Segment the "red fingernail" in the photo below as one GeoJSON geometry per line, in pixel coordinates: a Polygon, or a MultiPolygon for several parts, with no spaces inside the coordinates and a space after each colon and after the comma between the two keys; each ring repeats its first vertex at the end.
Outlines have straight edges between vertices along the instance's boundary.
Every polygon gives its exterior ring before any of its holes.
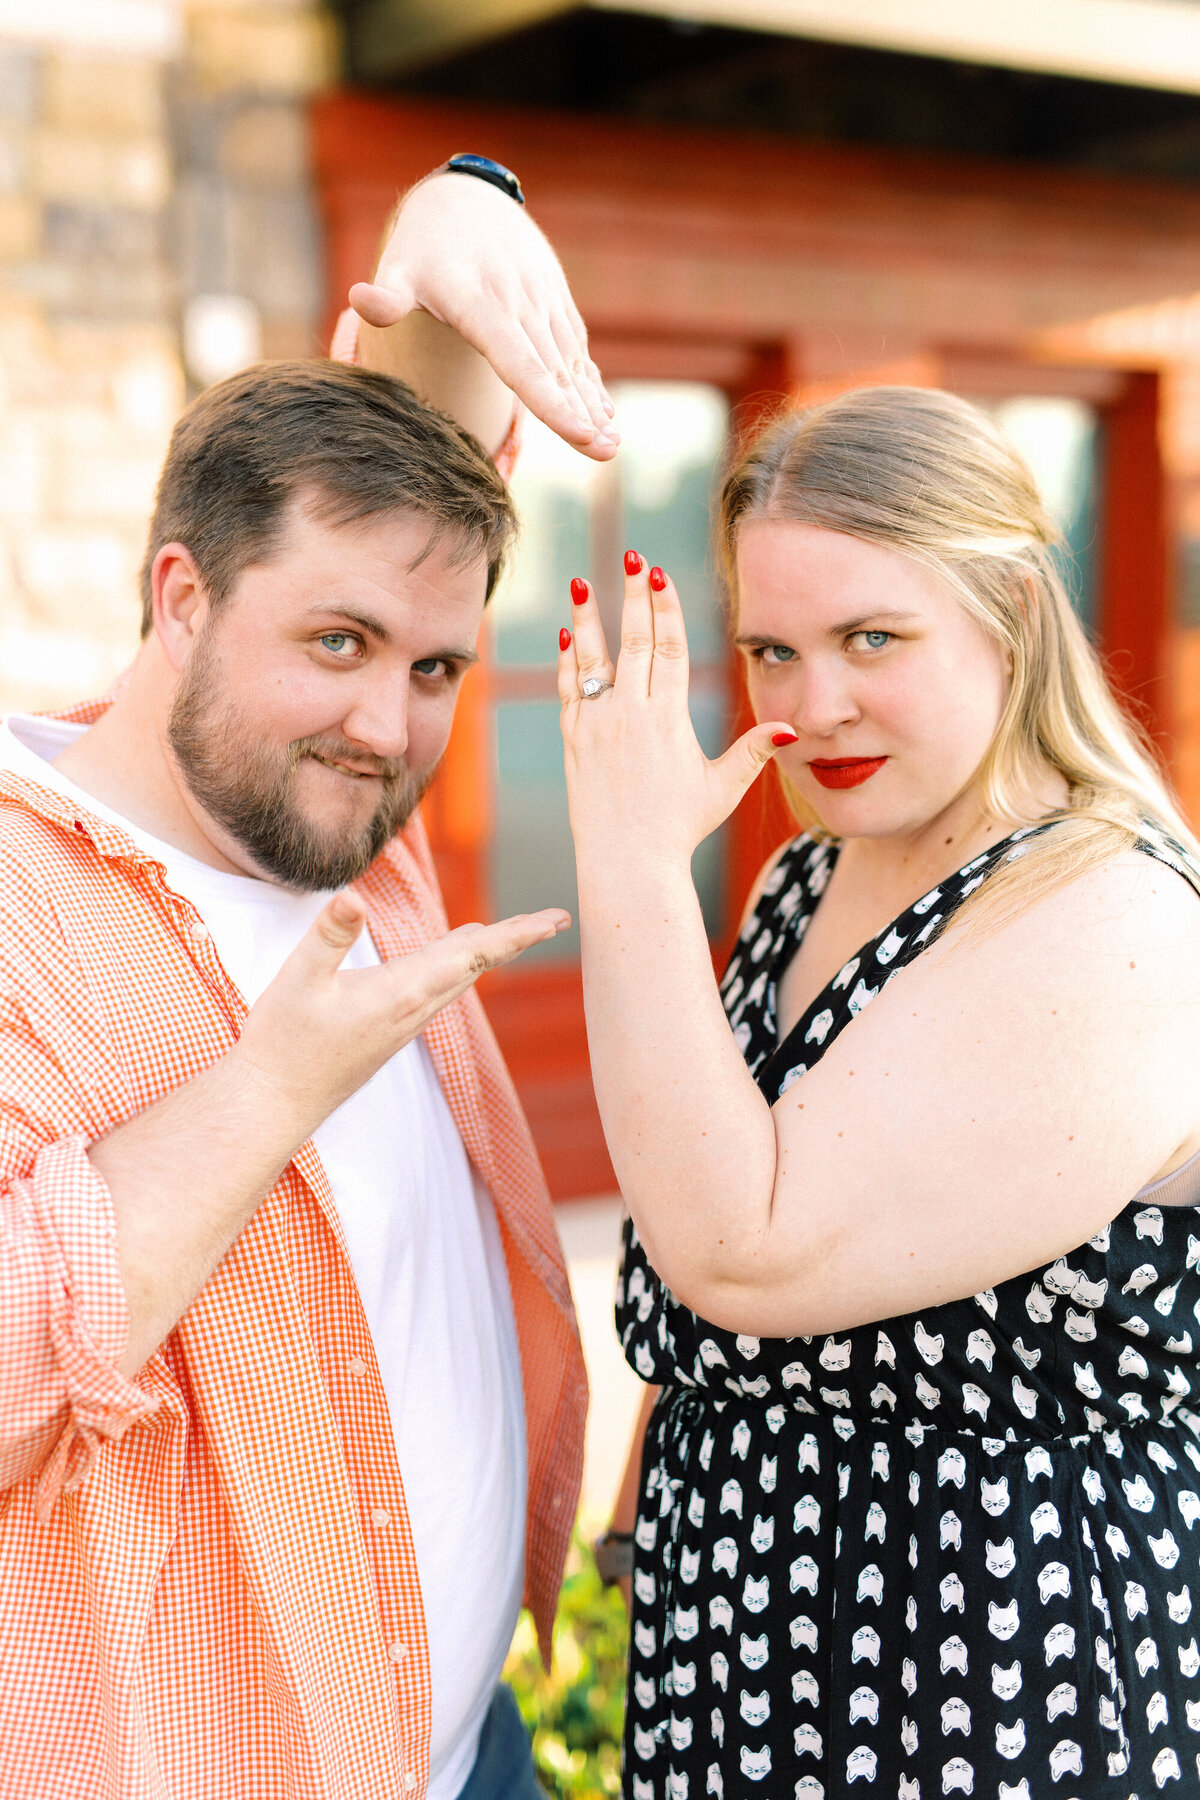
{"type": "Polygon", "coordinates": [[[571,641],[571,632],[565,627],[560,629],[559,636],[559,645],[560,651],[564,652],[570,647],[571,641]]]}
{"type": "Polygon", "coordinates": [[[571,598],[574,604],[578,606],[583,605],[588,600],[588,587],[586,582],[580,578],[572,578],[570,585],[571,598]]]}
{"type": "Polygon", "coordinates": [[[656,591],[661,591],[665,588],[667,579],[661,568],[656,566],[651,568],[649,579],[651,587],[656,591]]]}
{"type": "Polygon", "coordinates": [[[773,734],[771,742],[775,747],[783,747],[798,742],[798,734],[793,731],[782,731],[773,734]]]}
{"type": "Polygon", "coordinates": [[[624,555],[624,565],[626,573],[631,576],[639,575],[644,565],[640,554],[634,550],[627,550],[624,555]]]}

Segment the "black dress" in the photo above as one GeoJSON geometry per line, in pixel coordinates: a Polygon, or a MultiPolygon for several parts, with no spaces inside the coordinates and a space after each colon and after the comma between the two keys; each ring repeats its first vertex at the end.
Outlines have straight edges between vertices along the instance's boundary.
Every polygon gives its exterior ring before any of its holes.
{"type": "MultiPolygon", "coordinates": [[[[639,1505],[624,1778],[626,1800],[700,1800],[707,1795],[833,1800],[847,1793],[916,1800],[960,1793],[996,1800],[1086,1800],[1200,1791],[1200,1417],[1200,1227],[1197,1208],[1154,1203],[1200,1196],[1200,1161],[1137,1196],[1107,1228],[1066,1258],[970,1298],[821,1338],[767,1340],[709,1326],[663,1289],[629,1224],[616,1315],[627,1358],[642,1378],[663,1386],[646,1438],[639,1505]]],[[[1016,853],[1029,828],[1000,843],[907,910],[832,979],[780,1045],[775,1034],[776,985],[826,886],[837,851],[802,837],[786,850],[739,942],[722,985],[727,1014],[753,1074],[770,1102],[803,1076],[855,1014],[927,945],[1000,857],[1016,853]]],[[[1141,847],[1179,867],[1179,857],[1157,840],[1141,847]]]]}

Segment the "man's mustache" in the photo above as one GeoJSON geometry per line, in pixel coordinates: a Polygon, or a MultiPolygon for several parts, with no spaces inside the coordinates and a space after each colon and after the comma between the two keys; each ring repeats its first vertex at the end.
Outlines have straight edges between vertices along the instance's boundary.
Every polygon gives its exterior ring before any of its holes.
{"type": "Polygon", "coordinates": [[[372,774],[391,784],[406,780],[410,774],[405,759],[385,759],[376,757],[343,740],[335,740],[319,737],[309,737],[293,741],[289,746],[289,764],[294,769],[305,756],[314,756],[333,761],[346,763],[356,769],[372,774]]]}

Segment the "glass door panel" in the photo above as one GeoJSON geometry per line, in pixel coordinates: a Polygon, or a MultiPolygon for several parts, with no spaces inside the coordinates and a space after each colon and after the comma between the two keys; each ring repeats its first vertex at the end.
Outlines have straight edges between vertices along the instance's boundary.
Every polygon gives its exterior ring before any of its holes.
{"type": "MultiPolygon", "coordinates": [[[[555,682],[558,628],[570,618],[569,580],[582,572],[592,580],[611,645],[617,644],[622,588],[621,555],[628,545],[670,571],[682,597],[692,656],[691,710],[700,741],[710,756],[725,747],[729,730],[729,679],[718,586],[709,551],[709,510],[722,464],[728,421],[728,402],[719,390],[700,382],[636,382],[613,385],[623,440],[620,456],[608,466],[589,463],[532,418],[526,419],[526,437],[511,488],[522,524],[518,544],[492,603],[492,671],[496,799],[489,869],[494,916],[556,904],[577,911],[555,682]]],[[[710,934],[718,935],[724,922],[723,846],[719,835],[698,851],[694,870],[710,934]]],[[[576,930],[526,954],[522,964],[578,959],[576,930]]]]}
{"type": "Polygon", "coordinates": [[[1097,620],[1097,471],[1099,451],[1099,420],[1096,408],[1076,398],[1035,395],[1014,395],[1006,398],[976,401],[1018,449],[1030,467],[1047,508],[1065,538],[1065,553],[1059,557],[1059,568],[1075,608],[1089,634],[1094,636],[1097,620]]]}

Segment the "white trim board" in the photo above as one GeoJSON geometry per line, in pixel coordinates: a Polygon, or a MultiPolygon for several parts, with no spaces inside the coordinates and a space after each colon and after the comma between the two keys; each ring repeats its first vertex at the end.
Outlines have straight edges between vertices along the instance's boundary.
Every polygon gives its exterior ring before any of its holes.
{"type": "Polygon", "coordinates": [[[1200,4],[1195,0],[587,0],[595,10],[635,12],[694,23],[751,29],[965,61],[1181,92],[1200,93],[1200,4]]]}

